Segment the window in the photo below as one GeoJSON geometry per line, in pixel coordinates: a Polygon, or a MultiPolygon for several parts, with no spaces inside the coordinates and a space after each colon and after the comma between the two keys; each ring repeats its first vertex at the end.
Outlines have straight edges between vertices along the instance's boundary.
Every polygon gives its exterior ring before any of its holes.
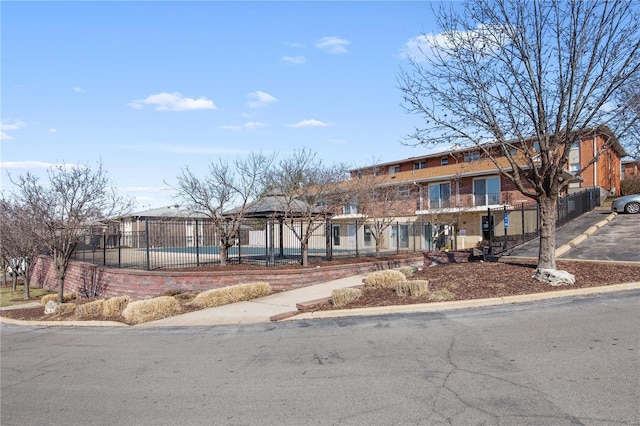
{"type": "Polygon", "coordinates": [[[389,167],[389,174],[399,173],[400,171],[400,166],[398,165],[393,166],[389,167]]]}
{"type": "Polygon", "coordinates": [[[415,161],[414,164],[414,170],[425,169],[426,167],[426,160],[422,160],[420,161],[415,161]]]}
{"type": "Polygon", "coordinates": [[[580,145],[578,141],[571,146],[569,154],[569,171],[574,174],[580,170],[580,145]]]}
{"type": "Polygon", "coordinates": [[[410,194],[410,189],[409,185],[398,186],[398,197],[401,198],[408,198],[410,194]]]}
{"type": "Polygon", "coordinates": [[[540,142],[536,141],[534,144],[534,151],[536,152],[540,152],[540,142]]]}
{"type": "Polygon", "coordinates": [[[451,207],[450,198],[451,200],[451,188],[450,183],[439,183],[435,184],[430,184],[428,188],[429,196],[429,209],[446,208],[451,207]]]}
{"type": "Polygon", "coordinates": [[[356,214],[358,213],[358,209],[356,204],[345,204],[343,210],[344,208],[344,213],[345,215],[356,214]]]}
{"type": "Polygon", "coordinates": [[[448,165],[449,163],[448,157],[441,157],[441,165],[448,165]]]}
{"type": "Polygon", "coordinates": [[[372,240],[372,236],[371,229],[369,225],[365,225],[364,228],[364,245],[367,246],[371,246],[372,240]]]}
{"type": "Polygon", "coordinates": [[[474,204],[476,206],[480,206],[500,204],[500,177],[489,177],[485,178],[475,179],[473,182],[474,204]]]}
{"type": "Polygon", "coordinates": [[[465,154],[464,158],[464,162],[469,162],[479,160],[480,156],[481,155],[477,152],[475,152],[473,153],[465,154]]]}

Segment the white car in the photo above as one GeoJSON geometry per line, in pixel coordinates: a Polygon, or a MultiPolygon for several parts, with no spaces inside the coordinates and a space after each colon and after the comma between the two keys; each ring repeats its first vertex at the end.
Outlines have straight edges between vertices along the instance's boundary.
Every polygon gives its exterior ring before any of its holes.
{"type": "Polygon", "coordinates": [[[616,198],[613,202],[611,206],[611,210],[615,212],[624,212],[630,214],[636,214],[640,212],[640,194],[634,194],[616,198]]]}

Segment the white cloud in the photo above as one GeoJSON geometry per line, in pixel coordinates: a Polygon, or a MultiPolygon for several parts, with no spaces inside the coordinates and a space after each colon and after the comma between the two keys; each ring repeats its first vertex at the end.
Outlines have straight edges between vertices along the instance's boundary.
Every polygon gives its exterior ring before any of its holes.
{"type": "Polygon", "coordinates": [[[489,51],[495,49],[507,41],[504,37],[505,31],[498,26],[490,26],[478,25],[477,29],[463,32],[458,31],[447,34],[443,33],[433,34],[434,33],[425,34],[411,38],[404,44],[399,53],[401,58],[407,58],[419,62],[423,62],[434,55],[434,50],[439,47],[444,48],[439,54],[445,54],[447,49],[451,49],[456,45],[461,45],[465,48],[475,48],[478,52],[489,51]]]}
{"type": "Polygon", "coordinates": [[[146,105],[153,105],[157,111],[183,111],[190,110],[213,109],[217,109],[213,101],[203,97],[197,98],[199,99],[184,97],[180,92],[170,93],[165,92],[152,95],[142,100],[135,100],[129,103],[129,106],[136,109],[141,109],[146,105]]]}
{"type": "Polygon", "coordinates": [[[282,59],[285,63],[286,62],[294,64],[303,64],[306,62],[306,58],[303,56],[297,56],[293,57],[284,55],[282,59]]]}
{"type": "Polygon", "coordinates": [[[7,120],[3,120],[0,124],[0,129],[3,131],[10,131],[17,130],[26,126],[26,125],[23,121],[19,120],[5,119],[7,120]]]}
{"type": "Polygon", "coordinates": [[[77,86],[73,88],[73,91],[77,93],[83,93],[86,91],[82,88],[77,86]]]}
{"type": "Polygon", "coordinates": [[[325,37],[319,39],[316,43],[316,47],[329,53],[335,54],[348,52],[346,46],[350,44],[348,40],[333,36],[325,37]]]}
{"type": "Polygon", "coordinates": [[[50,128],[49,131],[51,133],[57,133],[57,129],[55,128],[50,128]]]}
{"type": "Polygon", "coordinates": [[[300,128],[303,127],[326,127],[330,125],[326,123],[318,120],[312,119],[306,119],[294,124],[288,125],[288,127],[300,128]]]}
{"type": "Polygon", "coordinates": [[[345,139],[330,139],[329,142],[335,144],[346,144],[347,142],[347,140],[345,139]]]}
{"type": "Polygon", "coordinates": [[[248,106],[252,108],[255,108],[267,106],[272,103],[276,102],[277,100],[275,97],[265,92],[259,91],[254,92],[250,93],[246,96],[252,100],[247,102],[248,106]]]}
{"type": "Polygon", "coordinates": [[[248,122],[244,124],[245,127],[252,130],[262,127],[266,126],[267,125],[261,122],[253,121],[252,122],[248,122]]]}
{"type": "Polygon", "coordinates": [[[284,42],[283,44],[289,47],[296,48],[301,48],[305,47],[305,45],[301,43],[297,42],[284,42]]]}
{"type": "Polygon", "coordinates": [[[8,132],[14,131],[25,127],[26,123],[20,120],[8,119],[3,119],[0,123],[0,140],[11,140],[14,138],[7,133],[8,132]]]}
{"type": "Polygon", "coordinates": [[[419,60],[425,56],[432,48],[437,37],[443,38],[440,36],[435,36],[431,34],[427,35],[422,35],[409,39],[403,46],[400,50],[400,56],[403,58],[407,58],[413,60],[419,60]]]}
{"type": "Polygon", "coordinates": [[[239,126],[227,125],[223,125],[219,127],[222,128],[220,129],[226,130],[239,131],[243,129],[239,126]]]}
{"type": "Polygon", "coordinates": [[[1,168],[10,169],[47,169],[53,167],[61,166],[65,168],[83,167],[78,165],[72,164],[67,164],[51,163],[38,161],[26,160],[28,161],[5,162],[1,162],[0,165],[1,168]]]}

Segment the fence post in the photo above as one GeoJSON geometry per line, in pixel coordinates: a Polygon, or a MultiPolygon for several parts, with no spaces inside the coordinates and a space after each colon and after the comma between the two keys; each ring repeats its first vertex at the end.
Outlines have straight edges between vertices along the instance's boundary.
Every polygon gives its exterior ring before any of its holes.
{"type": "Polygon", "coordinates": [[[150,257],[149,236],[149,219],[145,217],[145,231],[146,251],[146,256],[147,270],[150,270],[150,257]]]}
{"type": "Polygon", "coordinates": [[[106,233],[103,233],[103,266],[106,266],[106,253],[107,237],[106,233]]]}
{"type": "Polygon", "coordinates": [[[355,223],[355,239],[356,237],[355,244],[356,258],[359,257],[359,253],[358,234],[358,222],[356,218],[355,223]]]}
{"type": "Polygon", "coordinates": [[[326,256],[328,260],[332,260],[332,230],[331,221],[330,219],[326,219],[325,230],[325,241],[326,245],[325,249],[326,253],[326,256]]]}
{"type": "Polygon", "coordinates": [[[524,245],[525,241],[525,214],[524,203],[521,203],[521,215],[522,233],[522,242],[524,245]]]}
{"type": "Polygon", "coordinates": [[[493,254],[493,240],[494,236],[493,229],[493,220],[490,207],[488,207],[487,210],[487,220],[489,241],[488,254],[491,255],[493,254]]]}
{"type": "Polygon", "coordinates": [[[118,236],[118,268],[121,268],[121,239],[122,237],[119,231],[118,236]]]}
{"type": "Polygon", "coordinates": [[[503,208],[503,214],[504,232],[504,236],[505,240],[504,242],[503,251],[506,251],[508,247],[508,225],[507,218],[508,216],[506,204],[503,208]]]}
{"type": "Polygon", "coordinates": [[[199,248],[199,224],[197,218],[195,221],[195,232],[196,252],[196,265],[200,267],[200,263],[199,259],[200,255],[199,248]]]}

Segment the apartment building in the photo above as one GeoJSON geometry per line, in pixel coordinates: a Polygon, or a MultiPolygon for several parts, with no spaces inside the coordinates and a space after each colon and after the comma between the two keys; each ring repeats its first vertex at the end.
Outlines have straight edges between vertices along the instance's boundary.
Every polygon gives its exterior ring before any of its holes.
{"type": "MultiPolygon", "coordinates": [[[[400,244],[415,245],[418,240],[423,247],[431,248],[437,240],[436,249],[443,246],[468,248],[487,238],[490,230],[496,235],[528,233],[537,227],[537,216],[535,209],[524,211],[522,205],[535,203],[516,189],[512,182],[500,174],[495,164],[489,159],[484,157],[477,147],[456,149],[379,164],[363,169],[351,170],[352,180],[360,179],[367,174],[375,174],[377,187],[394,186],[402,198],[404,208],[394,211],[399,223],[389,226],[388,244],[400,244]],[[487,212],[501,210],[505,215],[493,215],[487,212]],[[509,220],[510,211],[516,220],[509,220]]],[[[599,188],[603,197],[620,194],[620,174],[621,160],[626,154],[614,135],[604,126],[587,133],[572,146],[567,167],[563,177],[571,181],[567,189],[567,194],[595,187],[599,188]],[[574,174],[585,166],[609,143],[609,147],[600,155],[599,159],[585,170],[579,178],[574,174]]],[[[366,226],[360,231],[353,225],[340,227],[340,220],[346,221],[360,216],[364,219],[364,208],[355,201],[334,216],[333,235],[357,236],[362,242],[367,240],[366,226]]],[[[510,170],[508,159],[500,154],[496,146],[493,155],[498,164],[506,170],[510,170]]],[[[516,152],[512,152],[519,164],[525,164],[524,157],[518,158],[516,152]]]]}

